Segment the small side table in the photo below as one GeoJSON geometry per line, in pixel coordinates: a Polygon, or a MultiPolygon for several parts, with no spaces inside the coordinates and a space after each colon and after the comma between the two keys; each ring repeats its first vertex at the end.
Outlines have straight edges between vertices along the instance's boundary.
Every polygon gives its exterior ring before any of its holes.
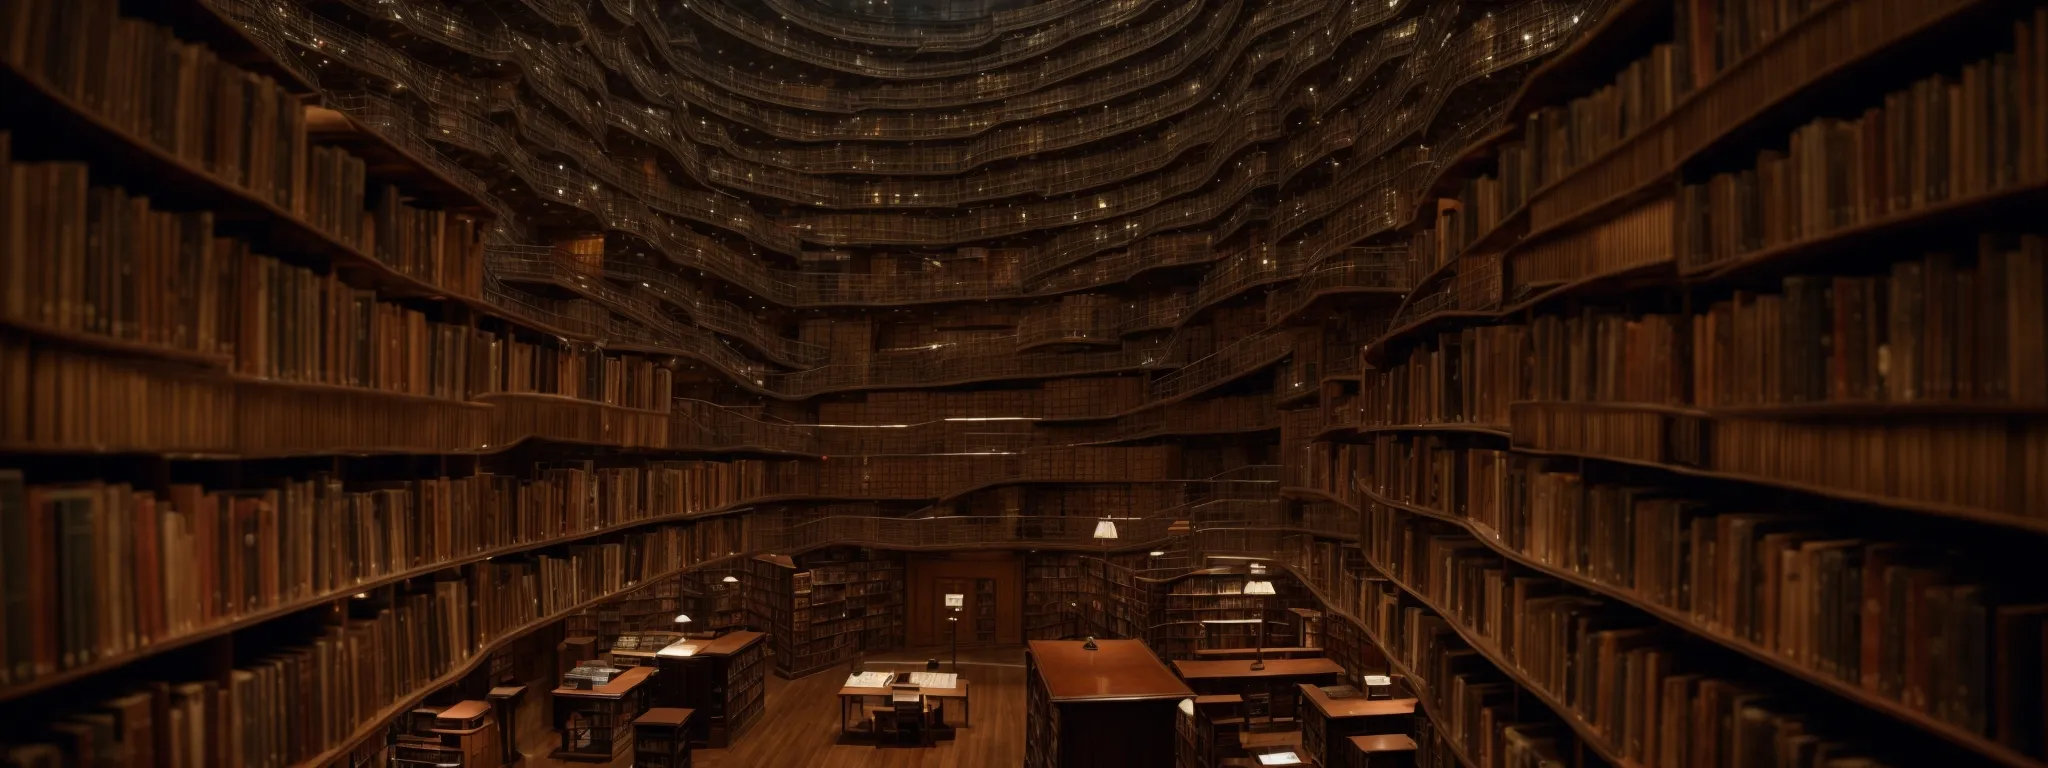
{"type": "Polygon", "coordinates": [[[689,768],[692,764],[692,747],[688,727],[695,710],[684,708],[659,707],[650,709],[633,721],[635,768],[689,768]]]}

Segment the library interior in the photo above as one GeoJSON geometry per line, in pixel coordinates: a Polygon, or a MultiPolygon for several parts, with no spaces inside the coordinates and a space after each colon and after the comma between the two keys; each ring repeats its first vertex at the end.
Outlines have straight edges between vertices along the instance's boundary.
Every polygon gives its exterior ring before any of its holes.
{"type": "Polygon", "coordinates": [[[0,768],[2048,768],[2048,534],[2048,0],[0,0],[0,768]]]}

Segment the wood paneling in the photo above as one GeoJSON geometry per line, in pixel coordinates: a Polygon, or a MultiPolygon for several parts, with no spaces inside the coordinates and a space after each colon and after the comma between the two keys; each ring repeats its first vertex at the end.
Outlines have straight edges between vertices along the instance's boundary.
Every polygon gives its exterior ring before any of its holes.
{"type": "Polygon", "coordinates": [[[968,594],[968,608],[961,613],[960,644],[962,648],[977,646],[972,626],[974,603],[973,582],[977,579],[990,579],[996,582],[996,645],[1014,645],[1022,642],[1023,567],[1021,559],[1013,552],[961,553],[910,557],[907,565],[908,593],[907,614],[909,642],[912,646],[947,647],[949,640],[943,596],[948,590],[968,594]]]}

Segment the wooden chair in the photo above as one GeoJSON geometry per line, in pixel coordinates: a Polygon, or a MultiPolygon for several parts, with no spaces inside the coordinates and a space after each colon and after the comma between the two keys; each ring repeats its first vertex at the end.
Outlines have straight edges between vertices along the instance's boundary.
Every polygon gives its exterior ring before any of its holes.
{"type": "Polygon", "coordinates": [[[1266,692],[1245,694],[1242,710],[1245,730],[1250,731],[1266,730],[1274,727],[1274,717],[1271,694],[1266,692]]]}
{"type": "Polygon", "coordinates": [[[928,747],[933,745],[933,733],[928,721],[932,710],[930,700],[919,694],[897,694],[892,696],[891,706],[885,708],[879,707],[870,709],[877,748],[887,745],[928,747]]]}

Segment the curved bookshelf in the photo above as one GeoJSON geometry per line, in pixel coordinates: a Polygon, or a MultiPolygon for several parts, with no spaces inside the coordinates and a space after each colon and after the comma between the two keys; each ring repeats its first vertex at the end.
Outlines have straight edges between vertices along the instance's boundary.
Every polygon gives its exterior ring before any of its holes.
{"type": "Polygon", "coordinates": [[[1429,423],[1419,424],[1377,425],[1355,425],[1351,429],[1360,434],[1428,432],[1453,433],[1461,433],[1503,438],[1512,437],[1506,424],[1429,423]]]}
{"type": "MultiPolygon", "coordinates": [[[[1377,636],[1368,625],[1328,598],[1316,584],[1292,564],[1281,563],[1280,567],[1286,569],[1304,589],[1316,598],[1326,619],[1333,616],[1350,623],[1366,638],[1379,648],[1391,671],[1399,675],[1417,695],[1418,704],[1424,716],[1436,723],[1448,723],[1449,719],[1435,712],[1431,690],[1426,680],[1412,671],[1397,654],[1390,650],[1394,647],[1377,636]]],[[[1449,747],[1452,754],[1463,768],[1479,768],[1478,764],[1467,754],[1462,743],[1453,738],[1444,738],[1443,743],[1449,747]]]]}
{"type": "MultiPolygon", "coordinates": [[[[265,230],[278,253],[325,258],[339,273],[351,275],[353,284],[377,289],[382,297],[439,300],[525,326],[524,319],[502,311],[478,298],[465,296],[402,273],[269,200],[227,182],[102,118],[92,109],[63,94],[37,76],[0,59],[0,89],[23,98],[22,105],[53,118],[51,130],[62,131],[69,142],[94,148],[96,156],[118,158],[122,176],[148,176],[157,190],[175,192],[181,204],[214,209],[224,221],[262,221],[271,224],[265,230]]],[[[553,331],[541,325],[537,330],[553,331]]]]}
{"type": "MultiPolygon", "coordinates": [[[[1362,488],[1358,491],[1376,504],[1457,526],[1494,552],[1525,567],[1569,583],[1584,590],[1612,598],[1687,633],[1736,652],[1854,704],[1882,714],[1967,748],[1987,759],[2012,768],[2035,768],[2043,764],[1983,737],[1887,698],[1883,698],[1725,633],[1702,627],[1680,612],[1644,598],[1629,590],[1542,562],[1499,541],[1498,535],[1486,526],[1419,505],[1392,500],[1362,488]]],[[[1402,588],[1413,593],[1404,583],[1402,588]]]]}
{"type": "MultiPolygon", "coordinates": [[[[1672,462],[1600,453],[1596,451],[1534,447],[1517,441],[1511,449],[1520,454],[1581,458],[1653,469],[1683,476],[1782,489],[1813,496],[1961,520],[1989,526],[2039,534],[2048,533],[2048,519],[2027,517],[2011,512],[1891,496],[1844,488],[1698,467],[1672,462]]],[[[1972,413],[1972,408],[1953,409],[1931,403],[1893,409],[1860,404],[1839,409],[1831,406],[1775,407],[1734,411],[1744,416],[1774,415],[1787,422],[1842,413],[1860,416],[1891,415],[1917,415],[1950,416],[1972,413]]],[[[1703,420],[1710,425],[1722,411],[1650,404],[1609,403],[1559,403],[1580,409],[1591,408],[1627,413],[1656,413],[1703,420]]],[[[1994,406],[1973,411],[1992,415],[2037,414],[2040,409],[2028,406],[1994,406]]]]}

